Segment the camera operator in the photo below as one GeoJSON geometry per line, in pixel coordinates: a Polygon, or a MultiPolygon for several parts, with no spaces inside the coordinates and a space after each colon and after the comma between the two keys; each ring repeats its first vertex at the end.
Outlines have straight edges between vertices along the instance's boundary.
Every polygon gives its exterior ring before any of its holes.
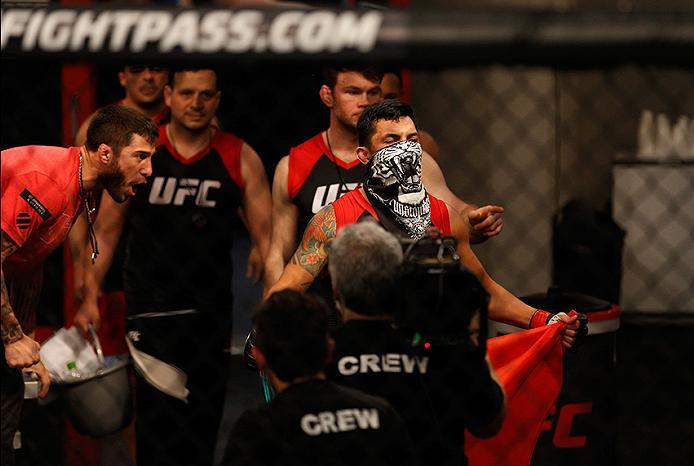
{"type": "MultiPolygon", "coordinates": [[[[397,239],[374,222],[360,222],[345,227],[331,245],[329,265],[336,302],[343,318],[343,325],[334,332],[335,348],[333,360],[328,369],[328,376],[338,382],[387,399],[400,413],[409,429],[420,464],[463,465],[467,463],[463,449],[464,429],[479,437],[493,436],[500,428],[505,412],[505,396],[485,358],[482,334],[475,339],[469,327],[475,311],[481,310],[486,318],[487,294],[471,273],[461,271],[453,245],[454,267],[446,271],[446,279],[427,289],[425,285],[432,269],[413,267],[403,277],[403,250],[397,239]],[[432,313],[432,320],[427,324],[427,313],[432,313]],[[415,329],[421,323],[422,332],[415,329]]],[[[440,254],[438,249],[430,259],[436,259],[440,254]]]]}
{"type": "Polygon", "coordinates": [[[222,465],[277,465],[294,466],[315,464],[355,466],[360,465],[389,466],[407,466],[415,463],[408,433],[400,417],[389,403],[382,399],[326,380],[324,369],[332,344],[328,334],[327,307],[324,301],[312,295],[289,290],[274,294],[266,300],[254,314],[255,346],[252,351],[259,368],[265,373],[277,392],[270,405],[245,411],[232,430],[222,465]]]}

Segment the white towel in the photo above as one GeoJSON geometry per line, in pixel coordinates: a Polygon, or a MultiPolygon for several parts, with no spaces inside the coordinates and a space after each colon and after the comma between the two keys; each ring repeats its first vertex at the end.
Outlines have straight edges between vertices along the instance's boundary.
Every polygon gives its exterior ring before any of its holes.
{"type": "Polygon", "coordinates": [[[135,348],[129,336],[126,336],[126,342],[128,347],[136,369],[148,383],[164,393],[181,400],[187,403],[187,398],[189,391],[186,386],[187,382],[187,374],[179,368],[175,366],[162,361],[135,348]]]}

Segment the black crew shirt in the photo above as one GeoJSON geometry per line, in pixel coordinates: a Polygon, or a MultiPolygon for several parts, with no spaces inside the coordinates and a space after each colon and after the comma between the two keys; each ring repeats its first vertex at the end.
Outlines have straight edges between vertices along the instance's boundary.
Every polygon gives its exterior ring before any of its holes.
{"type": "Polygon", "coordinates": [[[411,340],[396,328],[390,320],[350,320],[333,332],[335,343],[333,358],[326,371],[331,380],[386,399],[399,412],[408,428],[418,460],[423,465],[467,465],[467,460],[464,451],[464,430],[468,423],[493,418],[502,409],[503,401],[499,387],[491,378],[484,360],[467,354],[459,348],[433,346],[428,349],[411,345],[411,340]]]}
{"type": "Polygon", "coordinates": [[[413,465],[413,455],[407,430],[395,410],[384,400],[329,381],[314,379],[293,385],[277,395],[270,405],[245,411],[232,430],[222,465],[271,465],[302,466],[306,465],[363,466],[413,465]]]}

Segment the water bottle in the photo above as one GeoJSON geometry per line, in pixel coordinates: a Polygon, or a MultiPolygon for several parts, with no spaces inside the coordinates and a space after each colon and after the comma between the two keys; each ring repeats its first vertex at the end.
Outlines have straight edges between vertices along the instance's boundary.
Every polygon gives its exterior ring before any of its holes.
{"type": "Polygon", "coordinates": [[[67,362],[67,366],[69,373],[69,377],[68,381],[73,382],[79,381],[82,377],[82,376],[81,372],[77,369],[77,366],[75,361],[72,360],[67,362]]]}

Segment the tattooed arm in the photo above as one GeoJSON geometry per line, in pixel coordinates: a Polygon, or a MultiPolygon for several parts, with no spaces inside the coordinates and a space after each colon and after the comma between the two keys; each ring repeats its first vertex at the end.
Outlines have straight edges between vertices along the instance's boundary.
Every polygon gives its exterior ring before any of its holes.
{"type": "Polygon", "coordinates": [[[285,268],[278,282],[269,290],[268,295],[283,289],[293,289],[301,291],[308,289],[316,277],[327,263],[329,245],[336,236],[336,219],[333,207],[329,205],[322,209],[312,218],[305,231],[301,242],[290,262],[285,268]]]}
{"type": "Polygon", "coordinates": [[[23,368],[32,366],[40,361],[39,352],[40,345],[28,336],[24,334],[11,306],[9,295],[5,280],[4,270],[4,263],[7,258],[18,249],[16,245],[4,231],[0,232],[1,252],[0,280],[1,284],[1,334],[4,347],[5,357],[8,365],[13,368],[23,368]]]}

